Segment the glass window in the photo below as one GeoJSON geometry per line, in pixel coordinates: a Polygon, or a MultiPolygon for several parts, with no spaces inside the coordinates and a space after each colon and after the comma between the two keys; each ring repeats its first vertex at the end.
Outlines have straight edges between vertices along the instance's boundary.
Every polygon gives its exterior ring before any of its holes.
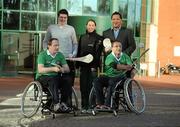
{"type": "Polygon", "coordinates": [[[23,0],[22,3],[22,10],[26,10],[37,11],[37,0],[23,0]]]}
{"type": "Polygon", "coordinates": [[[61,9],[62,8],[67,8],[67,11],[68,9],[70,15],[88,15],[92,16],[101,15],[109,15],[110,13],[110,0],[66,0],[68,1],[64,0],[61,0],[59,5],[61,9]]]}
{"type": "Polygon", "coordinates": [[[128,7],[128,14],[127,18],[128,20],[127,27],[133,29],[135,25],[135,1],[133,0],[129,0],[128,7]]]}
{"type": "Polygon", "coordinates": [[[37,22],[37,14],[35,13],[31,13],[23,12],[21,17],[22,19],[21,29],[24,30],[36,30],[37,22]]]}
{"type": "Polygon", "coordinates": [[[98,0],[98,13],[101,15],[109,15],[110,13],[110,0],[98,0]]]}
{"type": "Polygon", "coordinates": [[[127,14],[128,8],[127,10],[128,6],[127,2],[121,2],[123,3],[120,2],[119,6],[119,10],[118,10],[122,15],[123,19],[127,19],[127,14]]]}
{"type": "Polygon", "coordinates": [[[120,12],[122,15],[123,19],[127,19],[128,5],[127,0],[114,0],[113,3],[113,9],[112,10],[113,12],[116,11],[120,12]]]}
{"type": "MultiPolygon", "coordinates": [[[[19,43],[18,51],[19,55],[18,66],[18,71],[22,71],[27,70],[25,71],[30,71],[34,70],[32,68],[34,63],[33,59],[34,49],[35,39],[33,34],[31,33],[27,33],[23,32],[25,33],[20,33],[19,36],[20,36],[19,40],[18,44],[19,43]]],[[[38,43],[37,41],[36,43],[38,43]]]]}
{"type": "Polygon", "coordinates": [[[136,7],[135,20],[135,35],[136,37],[140,37],[140,25],[141,11],[141,4],[137,3],[136,2],[136,7]]]}
{"type": "Polygon", "coordinates": [[[5,0],[3,1],[4,7],[4,9],[8,9],[19,10],[20,8],[20,0],[5,0]]]}
{"type": "Polygon", "coordinates": [[[67,8],[69,12],[69,14],[74,15],[82,15],[82,0],[67,0],[67,8]]]}
{"type": "Polygon", "coordinates": [[[4,43],[2,45],[3,54],[12,54],[16,53],[18,46],[18,34],[8,33],[3,33],[2,39],[4,43]]]}
{"type": "Polygon", "coordinates": [[[136,37],[140,37],[140,22],[136,22],[135,25],[135,35],[136,37]]]}
{"type": "Polygon", "coordinates": [[[39,0],[39,11],[56,11],[56,0],[39,0]]]}
{"type": "Polygon", "coordinates": [[[2,63],[2,70],[1,74],[6,76],[7,75],[16,75],[17,73],[16,67],[18,63],[18,57],[17,52],[18,46],[19,36],[18,34],[10,33],[3,33],[2,38],[3,42],[2,47],[2,59],[1,57],[2,63]]]}
{"type": "Polygon", "coordinates": [[[127,27],[127,20],[123,20],[122,26],[125,27],[127,27]]]}
{"type": "Polygon", "coordinates": [[[51,24],[54,24],[55,22],[56,17],[55,19],[56,15],[54,14],[40,14],[39,17],[39,30],[42,31],[46,31],[48,26],[51,24]]]}
{"type": "Polygon", "coordinates": [[[19,12],[14,12],[7,10],[9,11],[5,11],[3,14],[3,28],[6,29],[14,29],[18,30],[19,28],[19,12]]]}
{"type": "Polygon", "coordinates": [[[96,15],[97,13],[97,0],[92,0],[94,1],[90,0],[84,0],[83,9],[83,14],[85,15],[89,14],[87,15],[96,15]]]}

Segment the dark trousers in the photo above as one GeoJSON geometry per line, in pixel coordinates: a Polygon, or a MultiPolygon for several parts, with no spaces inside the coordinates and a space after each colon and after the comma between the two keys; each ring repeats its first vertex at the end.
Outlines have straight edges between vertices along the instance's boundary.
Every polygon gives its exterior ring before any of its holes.
{"type": "Polygon", "coordinates": [[[98,77],[95,81],[94,79],[94,86],[96,94],[97,100],[97,104],[101,105],[106,104],[104,105],[110,106],[111,96],[113,92],[117,82],[123,79],[123,77],[119,76],[115,77],[102,76],[98,77]],[[104,87],[106,87],[106,99],[104,96],[104,87]]]}
{"type": "Polygon", "coordinates": [[[74,86],[75,74],[75,63],[72,61],[67,60],[67,63],[70,69],[70,72],[65,74],[63,74],[64,80],[65,80],[65,84],[63,85],[67,85],[68,88],[62,93],[65,95],[67,94],[68,96],[63,96],[62,99],[64,103],[65,101],[68,106],[72,106],[72,86],[74,86]]]}
{"type": "Polygon", "coordinates": [[[91,68],[85,67],[81,67],[80,70],[80,83],[81,99],[81,107],[84,109],[88,109],[89,107],[89,95],[92,87],[92,83],[93,81],[97,76],[97,72],[93,72],[92,73],[91,68]]]}
{"type": "Polygon", "coordinates": [[[53,97],[53,103],[56,104],[60,102],[59,93],[59,89],[61,93],[61,102],[67,103],[68,98],[71,96],[72,91],[72,87],[69,82],[70,81],[69,78],[70,80],[69,76],[64,75],[60,74],[56,76],[42,76],[37,79],[41,84],[43,88],[44,87],[48,88],[51,93],[51,94],[53,97]]]}
{"type": "Polygon", "coordinates": [[[54,105],[55,104],[59,103],[59,91],[58,93],[60,83],[58,82],[60,82],[60,78],[58,74],[57,76],[42,76],[37,79],[41,84],[43,88],[47,88],[50,92],[52,96],[53,100],[54,105]]]}
{"type": "Polygon", "coordinates": [[[75,63],[72,61],[68,61],[67,59],[67,63],[70,69],[70,72],[65,75],[68,76],[69,76],[69,80],[71,81],[67,82],[72,86],[74,85],[75,75],[75,63]]]}

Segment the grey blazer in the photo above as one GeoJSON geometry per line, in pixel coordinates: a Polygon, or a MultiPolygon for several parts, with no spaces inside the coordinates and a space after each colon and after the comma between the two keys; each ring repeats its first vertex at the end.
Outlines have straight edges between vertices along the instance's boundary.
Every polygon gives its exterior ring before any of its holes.
{"type": "Polygon", "coordinates": [[[118,41],[122,43],[122,51],[126,53],[127,55],[131,56],[131,55],[134,51],[136,49],[136,45],[132,31],[130,29],[122,28],[120,30],[118,35],[116,39],[115,40],[113,29],[109,28],[111,29],[108,29],[104,31],[103,32],[103,36],[104,38],[108,38],[112,41],[110,42],[117,41],[118,41]]]}

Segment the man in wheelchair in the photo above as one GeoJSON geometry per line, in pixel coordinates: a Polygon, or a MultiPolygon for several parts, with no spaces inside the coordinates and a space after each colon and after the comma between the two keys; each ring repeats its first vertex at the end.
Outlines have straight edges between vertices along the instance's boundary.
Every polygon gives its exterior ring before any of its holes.
{"type": "Polygon", "coordinates": [[[94,82],[94,87],[95,89],[97,102],[96,109],[110,109],[111,97],[113,90],[115,87],[116,83],[120,81],[126,77],[130,77],[133,78],[135,74],[135,69],[133,68],[131,58],[126,54],[122,52],[122,46],[120,42],[114,41],[116,42],[112,42],[112,47],[111,45],[112,51],[106,58],[105,61],[105,66],[104,70],[105,74],[97,78],[94,82]],[[104,93],[103,92],[105,86],[106,88],[106,97],[104,97],[104,93]]]}
{"type": "Polygon", "coordinates": [[[66,107],[65,110],[69,110],[69,109],[66,104],[68,97],[72,96],[70,95],[72,94],[68,91],[71,91],[71,86],[68,86],[68,79],[65,74],[69,72],[70,70],[68,65],[63,54],[60,52],[59,51],[59,43],[58,39],[54,38],[51,38],[48,43],[48,45],[47,50],[41,52],[38,56],[37,63],[37,67],[36,80],[38,80],[41,84],[43,89],[43,87],[47,87],[50,92],[52,97],[53,107],[52,105],[52,110],[56,112],[59,111],[63,104],[66,107]],[[61,103],[60,100],[59,95],[59,91],[61,88],[61,103]]]}

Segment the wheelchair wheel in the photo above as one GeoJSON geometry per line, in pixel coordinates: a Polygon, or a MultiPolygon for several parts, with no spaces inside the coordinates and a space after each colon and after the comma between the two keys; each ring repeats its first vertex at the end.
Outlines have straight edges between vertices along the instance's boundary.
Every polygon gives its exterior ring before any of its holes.
{"type": "Polygon", "coordinates": [[[134,113],[139,114],[143,112],[144,112],[145,108],[146,101],[145,94],[145,93],[142,87],[136,80],[128,78],[124,83],[124,96],[128,106],[132,112],[136,112],[134,113]]]}
{"type": "Polygon", "coordinates": [[[41,104],[42,98],[42,89],[41,85],[38,81],[34,81],[30,83],[29,83],[27,87],[25,89],[22,96],[21,105],[21,109],[22,113],[24,116],[29,118],[36,114],[41,104]]]}
{"type": "Polygon", "coordinates": [[[89,104],[91,109],[94,109],[96,106],[96,94],[95,89],[96,88],[92,87],[89,95],[89,104]]]}

